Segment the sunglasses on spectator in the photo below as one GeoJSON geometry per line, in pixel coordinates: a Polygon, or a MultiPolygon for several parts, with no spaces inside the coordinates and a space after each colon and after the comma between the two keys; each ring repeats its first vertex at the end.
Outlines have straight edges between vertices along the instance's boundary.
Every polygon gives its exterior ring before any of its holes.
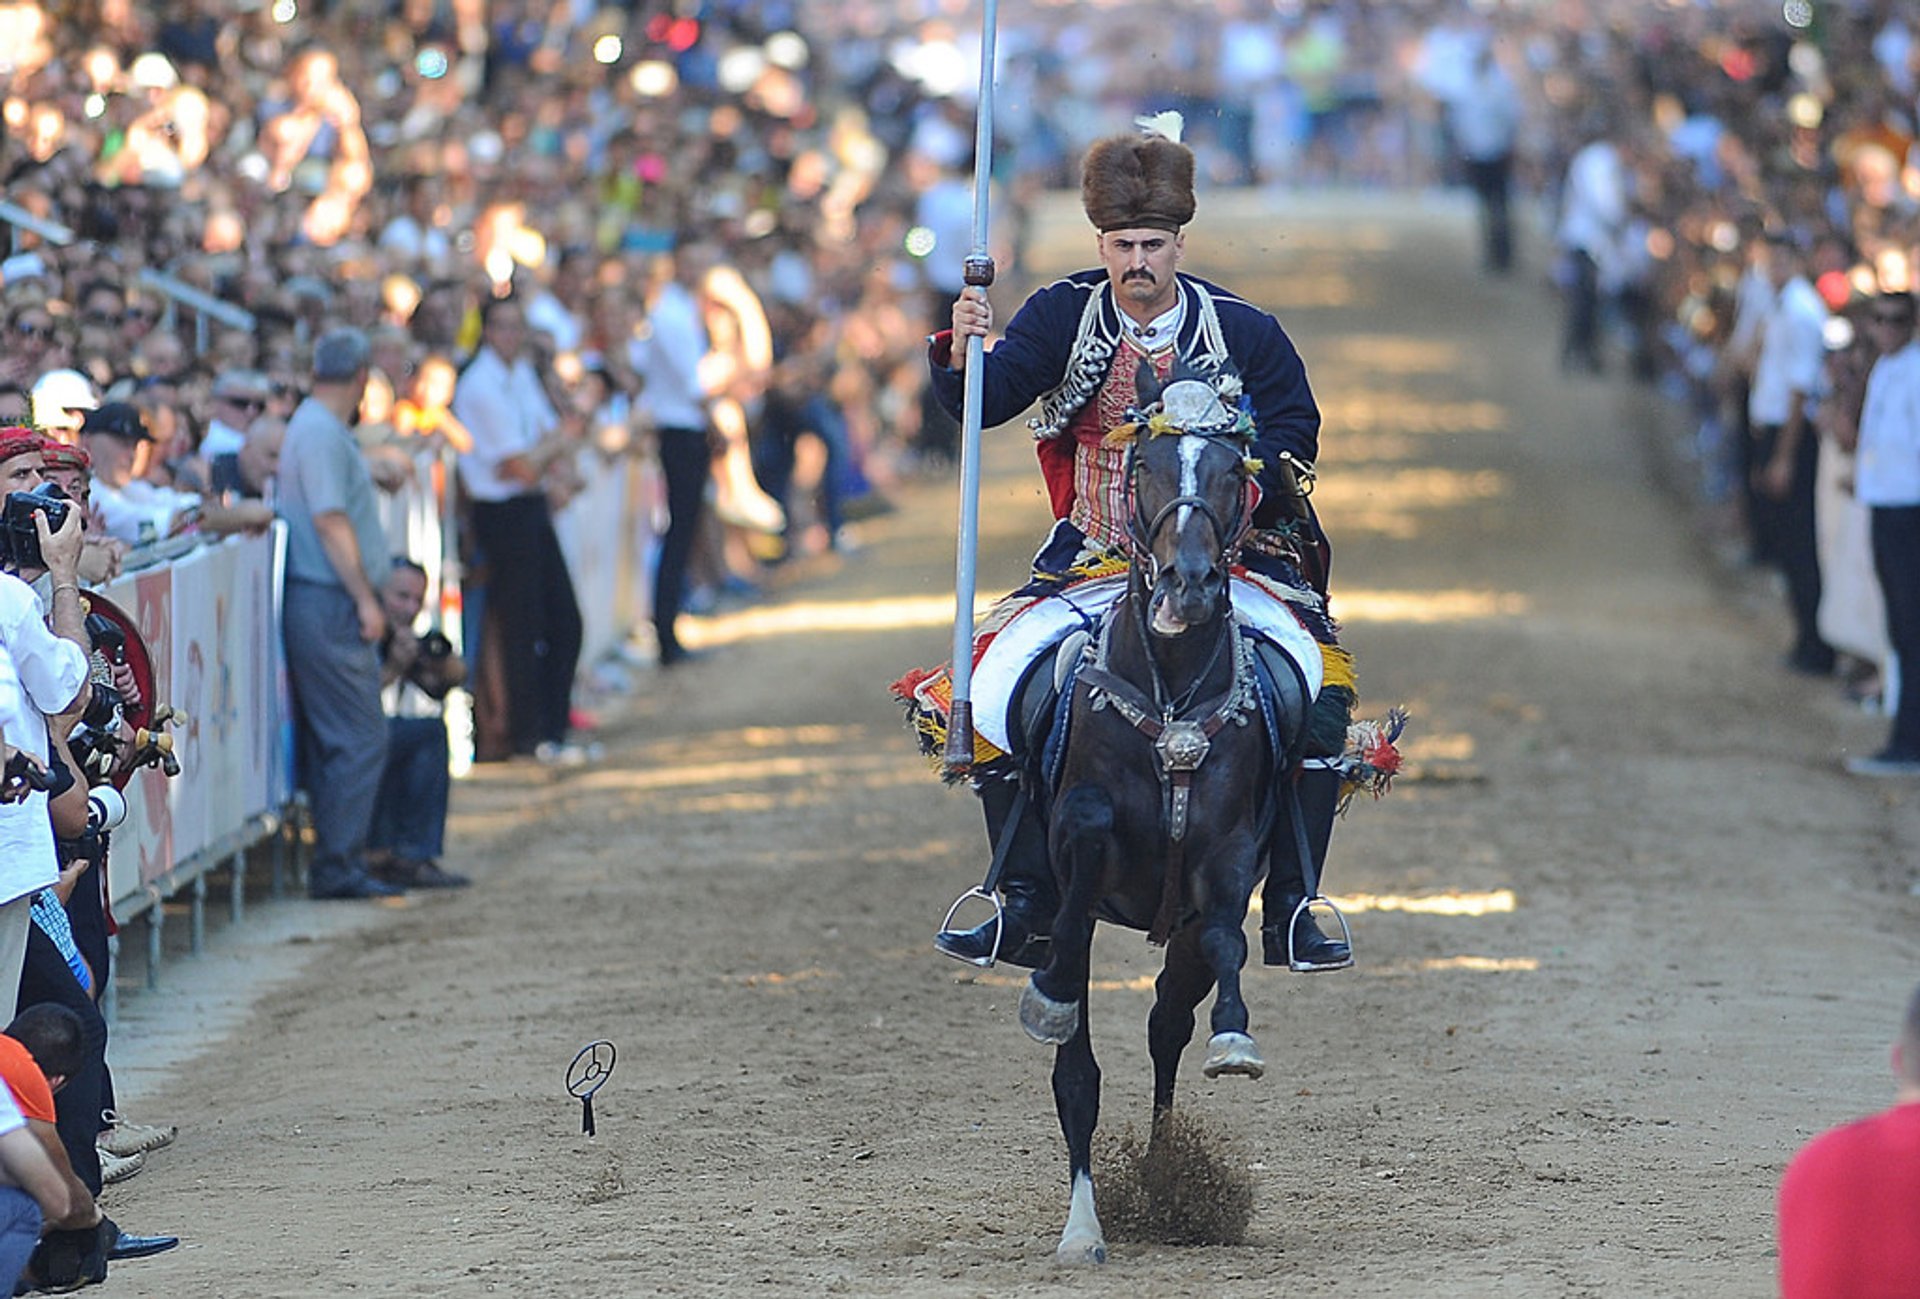
{"type": "Polygon", "coordinates": [[[1870,314],[1870,319],[1873,323],[1906,326],[1913,323],[1913,318],[1905,313],[1893,312],[1874,312],[1870,314]]]}
{"type": "Polygon", "coordinates": [[[158,319],[159,313],[148,309],[130,307],[123,313],[122,320],[130,322],[138,321],[151,322],[158,319]]]}
{"type": "Polygon", "coordinates": [[[13,331],[23,337],[49,339],[54,336],[54,330],[51,324],[37,324],[23,321],[14,323],[13,331]]]}
{"type": "Polygon", "coordinates": [[[268,403],[266,398],[254,396],[239,396],[228,394],[221,394],[216,399],[231,405],[257,413],[263,411],[268,403]]]}

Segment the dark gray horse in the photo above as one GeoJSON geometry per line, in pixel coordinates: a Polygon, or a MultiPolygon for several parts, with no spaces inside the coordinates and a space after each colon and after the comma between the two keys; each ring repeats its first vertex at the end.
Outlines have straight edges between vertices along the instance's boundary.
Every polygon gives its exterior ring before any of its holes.
{"type": "Polygon", "coordinates": [[[1161,391],[1143,390],[1129,461],[1134,560],[1128,589],[1083,653],[1053,786],[1048,847],[1062,893],[1048,964],[1034,973],[1020,1003],[1021,1024],[1036,1040],[1057,1046],[1052,1085],[1070,1159],[1071,1209],[1056,1255],[1064,1263],[1104,1262],[1105,1246],[1094,1204],[1089,1152],[1098,1117],[1100,1074],[1090,1043],[1086,1012],[1091,942],[1098,919],[1141,930],[1168,947],[1149,1023],[1156,1123],[1171,1108],[1180,1053],[1192,1038],[1197,1005],[1216,987],[1206,1074],[1259,1077],[1266,1067],[1251,1036],[1240,985],[1249,897],[1265,868],[1278,765],[1293,761],[1268,732],[1300,736],[1305,692],[1287,701],[1297,715],[1264,723],[1252,644],[1233,619],[1229,567],[1247,519],[1248,425],[1202,379],[1176,378],[1161,391]]]}

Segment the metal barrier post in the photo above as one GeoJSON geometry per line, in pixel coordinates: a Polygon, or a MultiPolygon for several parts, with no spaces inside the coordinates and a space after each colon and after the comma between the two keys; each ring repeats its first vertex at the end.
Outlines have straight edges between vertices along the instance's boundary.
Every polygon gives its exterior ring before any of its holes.
{"type": "Polygon", "coordinates": [[[282,819],[277,832],[272,839],[269,861],[269,896],[276,901],[284,897],[289,838],[293,831],[293,818],[289,815],[282,819]]]}
{"type": "Polygon", "coordinates": [[[147,955],[146,986],[150,991],[159,987],[159,968],[162,951],[162,933],[164,922],[164,902],[156,897],[145,913],[148,951],[147,955]]]}
{"type": "Polygon", "coordinates": [[[245,906],[245,890],[247,855],[247,850],[243,848],[235,852],[229,862],[229,892],[230,924],[237,924],[243,919],[245,906]]]}
{"type": "Polygon", "coordinates": [[[190,890],[190,930],[189,939],[190,953],[195,956],[203,954],[205,939],[205,920],[207,889],[205,872],[200,872],[193,877],[190,890]]]}

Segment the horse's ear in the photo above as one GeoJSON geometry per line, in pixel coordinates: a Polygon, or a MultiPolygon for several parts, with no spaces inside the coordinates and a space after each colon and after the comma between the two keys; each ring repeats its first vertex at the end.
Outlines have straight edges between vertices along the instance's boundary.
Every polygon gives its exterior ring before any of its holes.
{"type": "Polygon", "coordinates": [[[1135,379],[1137,408],[1144,411],[1160,398],[1162,385],[1152,365],[1142,364],[1136,370],[1135,379]]]}

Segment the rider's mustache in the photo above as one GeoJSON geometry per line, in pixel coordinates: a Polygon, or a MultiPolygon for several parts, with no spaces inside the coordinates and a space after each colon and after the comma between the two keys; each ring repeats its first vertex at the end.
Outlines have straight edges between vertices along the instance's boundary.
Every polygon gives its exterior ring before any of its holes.
{"type": "Polygon", "coordinates": [[[1150,283],[1154,281],[1154,275],[1150,270],[1141,269],[1128,272],[1123,275],[1123,282],[1139,279],[1150,283]]]}

